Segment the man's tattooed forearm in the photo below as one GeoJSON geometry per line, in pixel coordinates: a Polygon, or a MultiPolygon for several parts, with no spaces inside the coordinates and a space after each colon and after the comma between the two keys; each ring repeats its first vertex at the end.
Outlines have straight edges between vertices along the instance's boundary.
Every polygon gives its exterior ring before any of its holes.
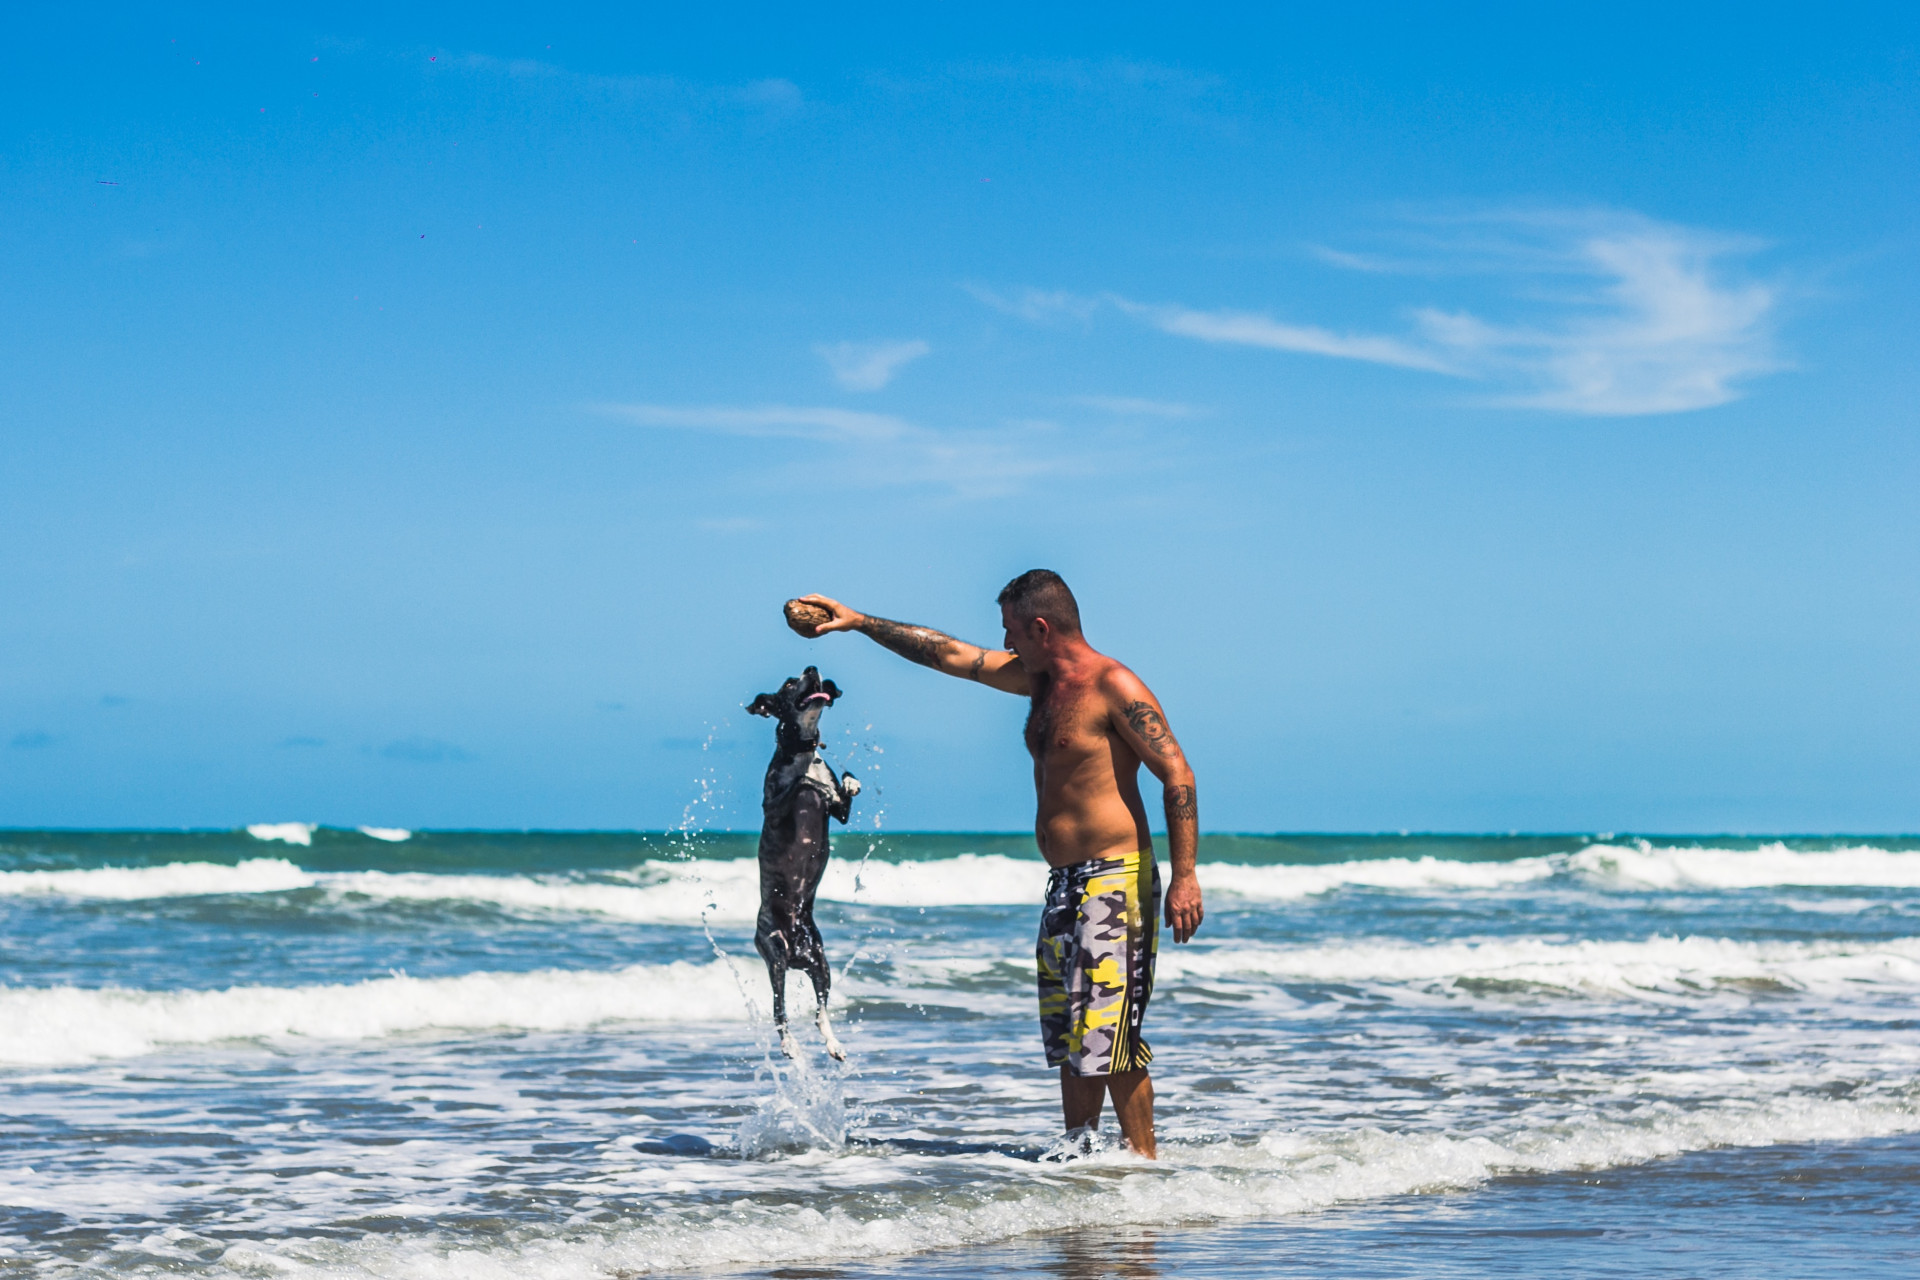
{"type": "Polygon", "coordinates": [[[1164,791],[1165,808],[1169,822],[1177,820],[1197,820],[1197,800],[1194,787],[1187,785],[1168,785],[1164,791]]]}
{"type": "Polygon", "coordinates": [[[869,616],[859,629],[886,648],[916,663],[937,669],[948,646],[958,643],[953,638],[930,628],[915,626],[869,616]]]}
{"type": "Polygon", "coordinates": [[[1132,729],[1156,755],[1165,756],[1177,749],[1162,716],[1150,703],[1143,701],[1134,701],[1123,707],[1123,714],[1132,729]]]}

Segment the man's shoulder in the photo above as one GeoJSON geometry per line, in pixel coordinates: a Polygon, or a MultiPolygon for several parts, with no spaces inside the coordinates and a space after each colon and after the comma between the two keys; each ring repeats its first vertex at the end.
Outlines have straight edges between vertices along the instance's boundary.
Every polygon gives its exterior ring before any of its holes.
{"type": "Polygon", "coordinates": [[[1119,661],[1103,656],[1104,665],[1096,677],[1095,683],[1097,688],[1110,697],[1129,701],[1144,696],[1152,696],[1144,682],[1129,668],[1119,661]]]}

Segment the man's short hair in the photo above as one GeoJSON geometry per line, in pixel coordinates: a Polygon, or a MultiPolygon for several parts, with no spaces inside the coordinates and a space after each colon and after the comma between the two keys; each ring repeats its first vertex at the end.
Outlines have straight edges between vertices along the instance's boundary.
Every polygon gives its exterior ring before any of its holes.
{"type": "Polygon", "coordinates": [[[1076,599],[1063,579],[1055,572],[1045,569],[1032,569],[1016,577],[1005,586],[997,597],[997,603],[1011,608],[1016,616],[1024,620],[1044,618],[1054,630],[1068,634],[1078,634],[1082,628],[1076,599]]]}

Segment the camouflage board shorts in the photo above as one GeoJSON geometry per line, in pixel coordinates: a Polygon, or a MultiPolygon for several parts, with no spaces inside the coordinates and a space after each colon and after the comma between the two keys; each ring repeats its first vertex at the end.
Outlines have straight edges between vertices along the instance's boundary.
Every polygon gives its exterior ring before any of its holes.
{"type": "Polygon", "coordinates": [[[1051,870],[1037,945],[1040,1024],[1049,1066],[1065,1066],[1078,1076],[1099,1076],[1146,1067],[1153,1055],[1140,1030],[1152,986],[1161,890],[1156,862],[1150,850],[1107,859],[1095,859],[1051,870]]]}

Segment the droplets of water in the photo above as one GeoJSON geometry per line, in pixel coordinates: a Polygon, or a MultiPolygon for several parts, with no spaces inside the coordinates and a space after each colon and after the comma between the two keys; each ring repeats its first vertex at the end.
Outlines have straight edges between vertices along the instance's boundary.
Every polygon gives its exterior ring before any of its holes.
{"type": "Polygon", "coordinates": [[[821,1070],[814,1067],[810,1050],[796,1045],[794,1058],[777,1064],[769,1057],[756,1078],[770,1081],[771,1089],[761,1099],[755,1111],[741,1122],[735,1141],[742,1156],[750,1159],[815,1150],[837,1152],[845,1147],[849,1118],[844,1089],[846,1069],[837,1065],[821,1070]]]}

